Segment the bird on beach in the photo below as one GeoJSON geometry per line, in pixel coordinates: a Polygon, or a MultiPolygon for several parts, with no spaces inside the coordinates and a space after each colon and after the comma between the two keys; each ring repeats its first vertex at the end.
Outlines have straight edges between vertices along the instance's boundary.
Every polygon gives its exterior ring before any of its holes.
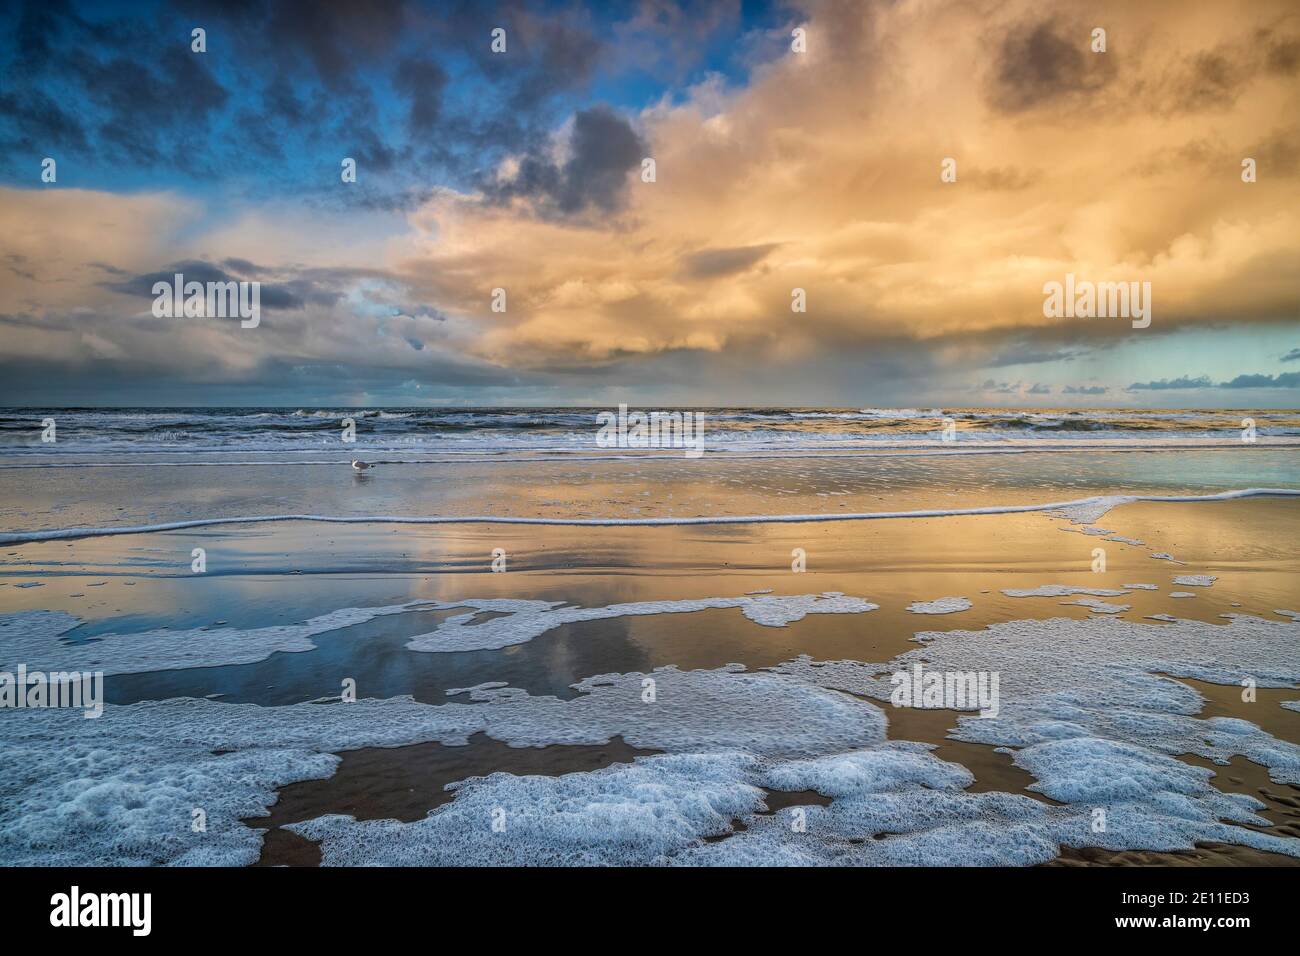
{"type": "Polygon", "coordinates": [[[364,472],[372,467],[372,465],[366,462],[359,460],[352,460],[351,465],[354,471],[360,473],[364,472]]]}

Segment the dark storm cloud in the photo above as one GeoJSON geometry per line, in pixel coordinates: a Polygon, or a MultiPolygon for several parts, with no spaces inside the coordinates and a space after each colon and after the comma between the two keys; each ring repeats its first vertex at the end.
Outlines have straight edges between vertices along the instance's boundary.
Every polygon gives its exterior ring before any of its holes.
{"type": "Polygon", "coordinates": [[[1223,169],[1239,168],[1243,158],[1247,156],[1256,160],[1260,178],[1276,179],[1300,176],[1300,127],[1292,126],[1260,132],[1259,137],[1237,145],[1231,145],[1219,138],[1198,137],[1182,144],[1173,150],[1165,149],[1152,153],[1138,165],[1138,171],[1144,176],[1167,176],[1173,166],[1195,166],[1210,176],[1218,176],[1223,169]]]}
{"type": "Polygon", "coordinates": [[[193,260],[176,262],[162,271],[134,276],[115,282],[100,284],[105,288],[124,294],[152,296],[152,287],[157,282],[173,282],[175,274],[183,274],[184,281],[211,282],[237,281],[231,275],[209,262],[193,260]]]}
{"type": "Polygon", "coordinates": [[[579,88],[590,80],[607,50],[607,43],[593,31],[584,14],[577,7],[537,13],[530,12],[529,4],[520,2],[492,4],[468,0],[441,9],[434,28],[441,40],[464,46],[484,75],[504,92],[503,105],[510,110],[532,111],[558,93],[579,88]],[[498,27],[506,30],[507,52],[494,54],[490,45],[491,32],[498,27]],[[467,42],[468,38],[481,38],[481,42],[467,42]]]}
{"type": "Polygon", "coordinates": [[[1250,155],[1256,158],[1264,175],[1275,177],[1295,176],[1300,173],[1300,128],[1293,127],[1275,131],[1261,141],[1250,155]]]}
{"type": "Polygon", "coordinates": [[[1260,75],[1294,76],[1300,63],[1300,36],[1276,30],[1264,29],[1256,32],[1252,40],[1233,44],[1226,43],[1191,53],[1175,64],[1168,74],[1149,91],[1161,111],[1171,113],[1227,110],[1231,108],[1260,75]]]}
{"type": "MultiPolygon", "coordinates": [[[[540,154],[548,135],[581,105],[580,94],[606,56],[608,30],[596,31],[591,21],[605,14],[577,5],[542,11],[526,3],[420,3],[397,0],[357,3],[346,0],[175,0],[155,8],[114,10],[56,1],[22,0],[0,13],[0,151],[28,156],[76,153],[79,167],[150,173],[167,172],[200,179],[240,172],[318,203],[404,212],[426,198],[431,183],[471,188],[506,154],[540,154]],[[359,189],[337,190],[337,162],[346,155],[359,160],[359,189]],[[207,32],[207,54],[190,51],[190,30],[200,24],[207,32]],[[491,53],[491,30],[507,29],[507,53],[491,53]],[[253,173],[243,161],[250,156],[275,161],[253,173]]],[[[593,148],[581,152],[595,163],[544,185],[558,211],[610,207],[613,175],[593,148]],[[588,190],[577,177],[591,178],[588,190]]]]}
{"type": "Polygon", "coordinates": [[[6,149],[28,152],[81,151],[88,147],[86,132],[79,121],[48,95],[38,90],[26,89],[11,93],[0,93],[0,117],[6,118],[6,123],[0,126],[0,145],[6,149]]]}
{"type": "Polygon", "coordinates": [[[1300,68],[1300,38],[1288,37],[1272,38],[1270,33],[1268,38],[1273,40],[1269,47],[1265,60],[1266,67],[1270,73],[1288,76],[1295,75],[1300,68]]]}
{"type": "Polygon", "coordinates": [[[1019,112],[1039,106],[1057,103],[1069,96],[1098,89],[1106,84],[1112,75],[1112,53],[1093,54],[1090,49],[1090,30],[1045,19],[1041,22],[1020,24],[1008,30],[997,52],[989,98],[994,105],[1006,112],[1019,112]]]}
{"type": "MultiPolygon", "coordinates": [[[[102,283],[103,287],[123,294],[154,298],[153,287],[158,282],[173,284],[176,274],[181,274],[183,283],[196,282],[202,283],[239,281],[238,275],[263,275],[266,271],[245,260],[229,259],[224,262],[235,274],[226,271],[210,262],[195,260],[178,262],[160,271],[131,277],[111,283],[102,283]]],[[[335,304],[342,296],[341,292],[331,288],[314,278],[298,276],[277,282],[260,284],[260,303],[264,308],[286,310],[300,310],[309,305],[328,306],[335,304]]]]}
{"type": "Polygon", "coordinates": [[[97,151],[107,158],[148,165],[164,161],[178,168],[193,169],[192,150],[176,149],[178,128],[187,126],[190,137],[209,115],[225,106],[229,96],[202,59],[189,53],[188,31],[146,30],[120,19],[87,21],[66,3],[26,3],[9,11],[17,22],[11,63],[6,70],[6,91],[0,101],[0,141],[9,147],[97,151]]]}
{"type": "Polygon", "coordinates": [[[1109,35],[1107,52],[1093,53],[1091,33],[1094,23],[1069,18],[1055,17],[1018,23],[991,39],[997,47],[993,64],[985,80],[985,97],[996,110],[1013,115],[1042,107],[1065,110],[1086,103],[1095,103],[1097,95],[1106,94],[1103,108],[1121,113],[1141,109],[1163,115],[1222,111],[1233,107],[1251,85],[1262,77],[1293,77],[1300,69],[1300,35],[1292,28],[1277,27],[1257,30],[1252,36],[1174,52],[1173,59],[1150,66],[1143,58],[1143,39],[1119,34],[1109,35]]]}
{"type": "Polygon", "coordinates": [[[615,211],[622,206],[628,174],[639,165],[646,152],[646,146],[627,120],[605,106],[579,111],[574,118],[569,157],[558,164],[539,150],[523,158],[514,177],[508,181],[485,184],[485,191],[493,201],[505,202],[518,197],[531,201],[542,214],[573,215],[593,208],[605,212],[615,211]]]}
{"type": "Polygon", "coordinates": [[[160,50],[140,49],[105,61],[86,55],[74,55],[67,60],[84,83],[89,95],[108,109],[108,122],[122,122],[122,134],[137,136],[153,127],[167,128],[181,122],[200,123],[208,113],[223,107],[229,95],[210,73],[203,58],[174,44],[160,50]]]}
{"type": "Polygon", "coordinates": [[[412,133],[425,134],[432,132],[441,112],[441,96],[448,79],[446,72],[436,63],[410,56],[400,63],[395,74],[394,86],[406,95],[410,102],[408,126],[412,133]]]}
{"type": "Polygon", "coordinates": [[[1227,52],[1221,51],[1199,52],[1190,62],[1183,73],[1174,107],[1186,111],[1198,111],[1206,109],[1221,109],[1232,105],[1249,73],[1245,64],[1238,63],[1227,52]]]}
{"type": "Polygon", "coordinates": [[[684,259],[683,273],[690,278],[710,278],[744,271],[759,262],[780,245],[777,242],[750,246],[726,248],[706,249],[689,255],[684,259]]]}
{"type": "Polygon", "coordinates": [[[223,260],[222,264],[225,268],[242,276],[249,276],[256,277],[264,274],[266,270],[245,259],[232,257],[223,260]]]}
{"type": "Polygon", "coordinates": [[[1076,358],[1087,354],[1088,349],[1057,346],[1044,347],[1023,341],[1016,340],[1002,346],[989,358],[982,363],[987,367],[992,368],[1062,361],[1072,361],[1076,358]]]}
{"type": "Polygon", "coordinates": [[[332,405],[348,392],[366,392],[377,398],[402,398],[397,383],[413,379],[431,386],[459,388],[517,387],[537,380],[500,367],[464,363],[422,352],[417,357],[408,350],[416,366],[295,362],[282,359],[265,359],[252,368],[233,373],[213,362],[209,370],[201,366],[180,370],[124,359],[115,363],[81,362],[71,359],[12,360],[0,355],[0,405],[27,406],[46,404],[61,406],[103,404],[107,395],[117,405],[280,405],[291,393],[293,402],[332,405]]]}
{"type": "Polygon", "coordinates": [[[231,33],[243,43],[261,39],[263,48],[278,51],[277,62],[310,69],[324,85],[337,89],[348,85],[356,68],[381,61],[393,51],[402,37],[409,5],[401,0],[367,0],[361,3],[344,0],[256,0],[232,3],[227,0],[177,0],[172,5],[180,15],[238,28],[231,33]]]}
{"type": "Polygon", "coordinates": [[[344,135],[349,135],[350,143],[348,157],[356,160],[358,179],[368,173],[385,172],[393,168],[399,157],[399,151],[391,146],[372,127],[358,122],[357,124],[343,124],[342,131],[347,131],[344,135]]]}
{"type": "Polygon", "coordinates": [[[327,85],[338,86],[347,82],[348,74],[360,63],[371,63],[391,53],[401,36],[406,4],[396,0],[369,0],[359,3],[348,0],[279,0],[270,6],[271,12],[267,19],[269,40],[280,49],[299,50],[312,64],[321,80],[327,85]]]}

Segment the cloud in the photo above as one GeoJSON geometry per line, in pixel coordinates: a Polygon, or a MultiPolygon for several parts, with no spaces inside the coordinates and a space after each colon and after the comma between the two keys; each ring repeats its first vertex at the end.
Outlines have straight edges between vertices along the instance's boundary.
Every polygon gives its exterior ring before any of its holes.
{"type": "Polygon", "coordinates": [[[999,344],[995,353],[984,359],[983,364],[989,368],[1053,362],[1069,362],[1086,353],[1086,349],[1066,347],[1044,347],[1035,343],[1020,341],[1013,341],[1003,345],[999,344]]]}
{"type": "Polygon", "coordinates": [[[1254,374],[1240,374],[1230,380],[1214,383],[1209,377],[1204,375],[1193,378],[1186,376],[1174,379],[1131,384],[1127,390],[1134,391],[1148,391],[1190,389],[1209,389],[1300,388],[1300,372],[1287,372],[1274,375],[1258,373],[1254,374]]]}
{"type": "Polygon", "coordinates": [[[1222,382],[1218,387],[1230,389],[1251,388],[1300,388],[1300,372],[1287,372],[1274,375],[1260,374],[1246,374],[1240,375],[1229,381],[1222,382]]]}
{"type": "MultiPolygon", "coordinates": [[[[160,270],[105,283],[105,287],[126,295],[136,296],[152,301],[154,284],[160,282],[172,285],[177,274],[182,275],[184,284],[192,281],[203,283],[240,281],[237,276],[227,272],[210,262],[191,260],[173,263],[160,270]]],[[[290,276],[279,282],[262,283],[259,292],[261,306],[268,309],[302,309],[309,303],[320,305],[333,305],[342,295],[337,291],[326,288],[314,278],[290,276]]],[[[244,262],[246,269],[242,274],[265,275],[270,271],[244,262]]]]}
{"type": "Polygon", "coordinates": [[[1152,391],[1213,388],[1213,384],[1208,376],[1203,375],[1195,378],[1185,376],[1173,379],[1164,379],[1142,383],[1133,383],[1126,388],[1131,391],[1152,391]]]}
{"type": "Polygon", "coordinates": [[[1279,359],[1283,362],[1287,362],[1300,360],[1300,348],[1295,348],[1290,351],[1279,359]]]}
{"type": "Polygon", "coordinates": [[[446,72],[436,62],[410,57],[400,62],[395,75],[395,86],[407,95],[410,101],[408,125],[413,134],[427,135],[433,132],[441,113],[441,96],[448,79],[446,72]]]}
{"type": "MultiPolygon", "coordinates": [[[[787,24],[751,32],[731,4],[701,12],[649,3],[607,14],[596,5],[543,9],[475,3],[362,6],[189,3],[161,7],[147,32],[137,16],[102,15],[92,24],[69,6],[29,4],[3,14],[0,170],[31,187],[43,143],[90,154],[61,164],[56,187],[0,190],[0,353],[42,371],[51,388],[77,380],[116,389],[132,375],[274,390],[278,375],[300,391],[337,382],[374,392],[448,371],[448,387],[485,388],[503,400],[527,390],[629,388],[740,400],[814,401],[853,394],[920,403],[945,386],[955,398],[986,377],[989,395],[1121,393],[1130,377],[1097,380],[1098,369],[1150,368],[1149,378],[1195,366],[1225,379],[1221,356],[1189,354],[1180,366],[1135,364],[1164,333],[1193,328],[1248,343],[1253,328],[1292,322],[1300,310],[1300,187],[1297,67],[1300,31],[1285,2],[1265,0],[1229,11],[1211,0],[1188,0],[1177,15],[1135,3],[1107,9],[1110,51],[1095,55],[1071,6],[1014,0],[1004,4],[809,2],[787,12],[808,31],[808,53],[791,52],[787,24]],[[254,336],[206,326],[154,325],[140,286],[177,263],[264,283],[276,305],[254,336]],[[1065,276],[1152,282],[1153,327],[1042,316],[1042,284],[1065,276]],[[197,21],[209,24],[208,58],[165,51],[197,21]],[[118,193],[66,187],[98,160],[118,193]],[[709,48],[722,39],[746,60],[723,76],[709,48]],[[486,37],[499,20],[509,28],[509,54],[492,55],[486,37]],[[337,183],[341,155],[360,160],[358,184],[337,183]],[[658,181],[644,184],[635,173],[643,156],[656,159],[658,181]],[[1260,160],[1258,183],[1240,182],[1240,159],[1260,160]],[[956,183],[938,179],[945,156],[958,160],[956,183]],[[808,312],[791,313],[791,289],[806,290],[808,312]],[[506,287],[509,310],[492,312],[489,295],[506,287]],[[107,77],[120,56],[138,67],[107,77]],[[131,141],[137,110],[150,126],[131,141]],[[1097,383],[1063,388],[1058,376],[1097,383]],[[655,87],[650,75],[684,80],[655,87]]],[[[1155,401],[1183,401],[1212,380],[1182,376],[1128,386],[1155,401]]],[[[1280,347],[1270,344],[1250,367],[1274,367],[1280,347]]]]}
{"type": "Polygon", "coordinates": [[[575,113],[565,156],[561,161],[538,150],[517,159],[513,173],[485,184],[485,192],[499,204],[522,198],[539,214],[551,216],[569,216],[591,210],[607,213],[616,211],[624,205],[628,176],[646,154],[646,146],[628,121],[607,107],[598,106],[575,113]]]}
{"type": "MultiPolygon", "coordinates": [[[[1121,135],[1135,157],[1167,155],[1168,146],[1211,133],[1228,145],[1281,102],[1300,106],[1296,92],[1261,72],[1251,79],[1253,94],[1228,109],[1186,117],[1144,105],[1137,88],[1162,84],[1192,50],[1248,41],[1258,22],[1217,17],[1211,5],[1198,6],[1212,24],[1162,20],[1176,36],[1159,48],[1135,50],[1120,73],[1093,76],[1089,62],[1054,73],[1042,53],[1067,40],[1092,59],[1115,56],[1087,51],[1088,31],[1034,20],[1026,3],[1005,13],[1008,47],[1033,54],[1025,74],[1004,63],[1002,83],[1024,85],[1041,73],[1054,100],[1080,105],[1063,137],[1060,116],[1021,97],[1012,111],[988,103],[979,83],[982,44],[1003,28],[970,11],[903,5],[818,4],[808,16],[809,53],[784,53],[757,67],[744,87],[709,80],[643,111],[634,126],[657,165],[657,182],[643,184],[628,172],[639,151],[630,146],[601,205],[570,194],[569,155],[552,142],[537,145],[487,189],[487,204],[470,194],[442,191],[410,216],[420,235],[398,269],[447,313],[474,317],[484,332],[476,346],[493,361],[542,368],[691,351],[718,356],[736,349],[763,363],[778,353],[810,370],[830,355],[864,352],[895,342],[924,343],[949,369],[970,365],[977,352],[986,365],[1066,361],[1134,340],[1137,333],[1112,322],[1049,319],[1042,316],[1042,285],[1066,274],[1151,281],[1159,331],[1220,322],[1273,322],[1300,309],[1300,279],[1293,267],[1300,216],[1296,181],[1279,177],[1257,190],[1241,189],[1238,158],[1214,180],[1201,168],[1166,162],[1157,188],[1141,176],[1117,175],[1111,142],[1121,135]],[[484,292],[500,285],[510,289],[509,314],[484,314],[484,292]],[[958,152],[958,182],[939,182],[940,158],[958,152]],[[791,322],[791,289],[807,291],[808,311],[791,322]],[[940,54],[931,40],[940,26],[946,39],[940,54]]],[[[1148,13],[1114,11],[1111,40],[1147,26],[1148,13]]]]}
{"type": "Polygon", "coordinates": [[[0,11],[0,65],[6,81],[0,95],[0,173],[29,181],[30,153],[76,160],[77,171],[106,179],[167,174],[185,177],[200,188],[220,179],[255,177],[262,192],[272,186],[318,203],[399,210],[411,208],[413,195],[427,196],[429,174],[471,185],[507,153],[526,151],[575,108],[560,98],[579,96],[606,55],[609,24],[596,28],[589,13],[575,5],[534,12],[519,4],[461,0],[435,6],[416,0],[384,0],[360,5],[337,0],[221,3],[208,0],[173,0],[139,10],[91,10],[90,5],[21,0],[0,11]],[[317,170],[345,155],[357,158],[370,183],[354,190],[329,189],[317,170]],[[491,28],[508,26],[509,55],[493,56],[487,46],[491,28]],[[207,31],[207,53],[190,51],[190,30],[198,23],[207,31]],[[277,160],[250,172],[248,157],[277,160]]]}
{"type": "Polygon", "coordinates": [[[711,278],[745,271],[762,260],[780,244],[774,243],[767,243],[753,246],[701,250],[687,255],[684,260],[684,274],[692,278],[711,278]]]}
{"type": "Polygon", "coordinates": [[[1062,390],[1062,394],[1071,395],[1102,395],[1107,393],[1109,389],[1105,386],[1079,386],[1067,385],[1062,390]]]}
{"type": "Polygon", "coordinates": [[[1043,105],[1056,105],[1067,96],[1095,91],[1105,85],[1112,76],[1113,53],[1095,54],[1089,49],[1090,30],[1078,23],[1062,23],[1059,18],[1017,24],[1006,30],[997,55],[989,98],[997,108],[1007,112],[1019,112],[1043,105]]]}

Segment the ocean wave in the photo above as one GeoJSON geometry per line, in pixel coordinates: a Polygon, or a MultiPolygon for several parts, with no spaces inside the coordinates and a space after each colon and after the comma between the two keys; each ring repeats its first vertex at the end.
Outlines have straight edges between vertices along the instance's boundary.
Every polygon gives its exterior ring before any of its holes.
{"type": "Polygon", "coordinates": [[[860,414],[868,417],[894,419],[941,418],[946,417],[946,413],[941,409],[920,410],[911,408],[901,409],[889,409],[865,408],[860,410],[860,414]]]}
{"type": "MultiPolygon", "coordinates": [[[[264,408],[232,408],[0,410],[0,447],[7,451],[52,454],[191,451],[316,450],[337,439],[345,419],[355,421],[357,448],[398,451],[403,448],[536,449],[594,445],[600,426],[598,415],[610,408],[264,408]],[[42,442],[45,420],[56,421],[58,442],[42,442]]],[[[957,421],[959,440],[1021,441],[1064,435],[1097,441],[1142,435],[1144,439],[1239,438],[1245,417],[1253,419],[1260,439],[1300,436],[1300,412],[1281,410],[1240,411],[1216,410],[917,408],[704,408],[659,410],[701,414],[707,443],[721,447],[767,448],[791,451],[840,445],[865,447],[938,436],[943,419],[957,421]]]]}

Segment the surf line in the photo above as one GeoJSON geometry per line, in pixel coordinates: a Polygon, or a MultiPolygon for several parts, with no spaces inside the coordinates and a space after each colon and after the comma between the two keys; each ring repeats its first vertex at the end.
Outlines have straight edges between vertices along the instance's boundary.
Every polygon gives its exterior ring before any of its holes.
{"type": "Polygon", "coordinates": [[[1055,511],[1088,506],[1104,509],[1099,512],[1089,511],[1088,523],[1094,522],[1116,506],[1138,502],[1192,502],[1221,501],[1258,496],[1279,497],[1300,497],[1300,489],[1270,488],[1251,488],[1204,495],[1124,495],[1094,496],[1070,501],[1027,505],[1009,505],[962,509],[941,509],[868,513],[628,518],[558,518],[490,516],[333,516],[307,514],[220,517],[121,527],[89,527],[0,533],[0,545],[118,535],[143,534],[214,526],[297,521],[340,524],[408,524],[412,525],[491,524],[599,527],[625,527],[796,523],[992,515],[1055,511]]]}

